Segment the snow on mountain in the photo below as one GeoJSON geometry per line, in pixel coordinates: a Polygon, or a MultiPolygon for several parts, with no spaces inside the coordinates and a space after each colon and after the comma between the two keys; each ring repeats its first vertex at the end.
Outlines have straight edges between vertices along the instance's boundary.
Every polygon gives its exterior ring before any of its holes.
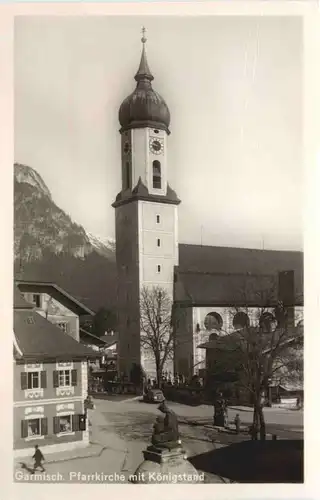
{"type": "Polygon", "coordinates": [[[98,236],[91,233],[92,232],[87,232],[87,235],[90,242],[97,251],[101,250],[102,251],[106,249],[110,250],[115,253],[115,240],[111,238],[98,236]]]}

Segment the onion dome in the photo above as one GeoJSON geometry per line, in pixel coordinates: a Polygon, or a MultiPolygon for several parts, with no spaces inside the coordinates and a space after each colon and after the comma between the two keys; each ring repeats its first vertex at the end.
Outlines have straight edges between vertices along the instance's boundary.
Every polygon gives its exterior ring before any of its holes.
{"type": "Polygon", "coordinates": [[[167,105],[163,98],[153,89],[151,83],[154,78],[149,68],[146,55],[145,45],[146,41],[145,34],[145,30],[143,27],[143,36],[141,40],[143,45],[141,59],[139,67],[135,77],[137,84],[136,88],[133,93],[126,98],[122,103],[119,109],[119,120],[121,127],[120,132],[133,128],[151,127],[165,130],[170,133],[168,128],[170,123],[170,113],[167,105]]]}

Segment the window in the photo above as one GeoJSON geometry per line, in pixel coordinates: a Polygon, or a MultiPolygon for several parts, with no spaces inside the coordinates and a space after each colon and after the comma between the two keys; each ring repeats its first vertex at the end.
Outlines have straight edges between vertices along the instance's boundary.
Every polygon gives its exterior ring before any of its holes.
{"type": "Polygon", "coordinates": [[[156,218],[157,223],[160,223],[160,215],[157,215],[156,218]]]}
{"type": "Polygon", "coordinates": [[[158,134],[159,132],[160,131],[156,129],[155,128],[154,133],[158,134]]]}
{"type": "Polygon", "coordinates": [[[160,273],[161,271],[161,265],[158,265],[157,268],[157,272],[160,273]]]}
{"type": "Polygon", "coordinates": [[[158,160],[154,160],[153,163],[153,188],[157,189],[161,189],[161,165],[159,161],[158,160]]]}
{"type": "Polygon", "coordinates": [[[31,372],[27,374],[28,378],[28,389],[40,388],[40,373],[38,372],[31,372]]]}
{"type": "Polygon", "coordinates": [[[233,319],[233,326],[235,330],[239,330],[250,326],[250,322],[249,318],[247,314],[241,311],[237,313],[236,313],[233,319]]]}
{"type": "Polygon", "coordinates": [[[216,329],[214,330],[219,330],[221,329],[223,325],[223,321],[221,316],[218,313],[212,312],[208,314],[207,314],[204,320],[204,325],[206,330],[211,330],[216,329]]]}
{"type": "Polygon", "coordinates": [[[47,380],[46,371],[37,371],[33,372],[21,372],[21,389],[23,390],[42,389],[47,387],[47,380]]]}
{"type": "Polygon", "coordinates": [[[47,418],[36,418],[34,419],[30,419],[22,420],[21,423],[21,437],[24,438],[29,438],[47,435],[47,418]]]}
{"type": "Polygon", "coordinates": [[[127,189],[131,188],[131,170],[130,163],[127,161],[125,165],[125,177],[126,183],[125,188],[127,189]]]}
{"type": "Polygon", "coordinates": [[[63,416],[59,417],[58,430],[59,433],[67,433],[72,432],[72,419],[71,415],[65,415],[67,416],[63,416]]]}
{"type": "Polygon", "coordinates": [[[31,419],[29,420],[28,421],[28,437],[33,436],[40,435],[41,428],[40,419],[31,419]]]}
{"type": "Polygon", "coordinates": [[[157,246],[160,247],[160,238],[158,238],[157,241],[157,246]]]}
{"type": "Polygon", "coordinates": [[[61,370],[58,372],[59,382],[59,387],[63,387],[70,386],[71,384],[71,370],[61,370]]]}
{"type": "Polygon", "coordinates": [[[73,433],[77,431],[82,431],[86,430],[86,419],[85,415],[73,414],[57,416],[53,417],[53,430],[54,434],[60,435],[73,433]]]}
{"type": "Polygon", "coordinates": [[[66,333],[67,333],[67,329],[68,323],[66,322],[60,322],[56,324],[58,325],[57,326],[66,333]]]}
{"type": "Polygon", "coordinates": [[[65,387],[76,386],[77,384],[77,370],[75,369],[69,370],[71,369],[66,369],[68,370],[55,370],[53,373],[53,386],[57,388],[60,387],[65,387]]]}
{"type": "Polygon", "coordinates": [[[40,294],[33,294],[32,297],[32,303],[38,308],[40,308],[41,304],[41,298],[40,294]]]}

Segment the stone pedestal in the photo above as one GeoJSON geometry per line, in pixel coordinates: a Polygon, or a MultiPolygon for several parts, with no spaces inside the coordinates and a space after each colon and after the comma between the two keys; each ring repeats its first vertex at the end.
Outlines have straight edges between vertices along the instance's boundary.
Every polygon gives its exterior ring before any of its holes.
{"type": "Polygon", "coordinates": [[[173,484],[182,483],[189,484],[200,483],[204,481],[204,474],[197,471],[187,459],[185,451],[180,447],[169,450],[170,449],[162,449],[154,446],[150,446],[143,452],[144,460],[137,469],[134,475],[131,479],[133,483],[148,484],[157,484],[161,483],[166,484],[173,484]]]}

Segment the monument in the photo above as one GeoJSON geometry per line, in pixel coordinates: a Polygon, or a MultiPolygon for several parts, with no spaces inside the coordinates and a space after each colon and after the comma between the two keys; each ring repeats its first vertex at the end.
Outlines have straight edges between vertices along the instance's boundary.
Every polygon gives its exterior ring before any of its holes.
{"type": "Polygon", "coordinates": [[[163,401],[158,408],[165,416],[158,416],[153,427],[153,434],[151,440],[151,445],[143,452],[144,460],[140,465],[135,472],[133,482],[146,484],[155,483],[198,483],[203,481],[203,474],[200,474],[187,459],[186,453],[182,446],[181,441],[179,436],[178,421],[176,414],[163,401]]]}

